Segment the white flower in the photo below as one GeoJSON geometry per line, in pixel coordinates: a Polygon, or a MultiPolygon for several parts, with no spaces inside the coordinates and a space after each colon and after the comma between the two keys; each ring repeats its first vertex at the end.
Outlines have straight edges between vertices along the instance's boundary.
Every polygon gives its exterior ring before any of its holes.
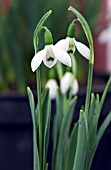
{"type": "Polygon", "coordinates": [[[60,85],[61,93],[63,94],[67,93],[70,88],[72,88],[72,95],[74,95],[78,93],[79,89],[79,87],[77,79],[75,79],[72,73],[68,72],[66,73],[65,74],[62,79],[60,85]]]}
{"type": "Polygon", "coordinates": [[[50,68],[54,66],[57,62],[58,59],[61,63],[62,63],[66,65],[71,67],[71,59],[69,55],[63,50],[54,46],[53,44],[49,45],[46,45],[45,48],[37,53],[36,53],[31,62],[31,67],[33,72],[39,67],[42,62],[43,61],[46,66],[50,68]]]}
{"type": "Polygon", "coordinates": [[[101,32],[99,36],[98,40],[100,43],[104,43],[111,42],[111,25],[110,23],[109,27],[108,27],[101,32]]]}
{"type": "Polygon", "coordinates": [[[85,45],[80,42],[76,41],[75,38],[66,37],[68,38],[64,39],[63,39],[56,43],[56,47],[60,48],[69,53],[74,53],[76,49],[77,47],[77,49],[81,55],[82,55],[87,59],[89,60],[90,56],[90,49],[85,45]]]}
{"type": "Polygon", "coordinates": [[[51,99],[55,99],[56,98],[56,94],[58,86],[56,80],[55,79],[51,79],[47,81],[49,82],[46,83],[46,87],[50,88],[49,89],[49,95],[51,99]]]}

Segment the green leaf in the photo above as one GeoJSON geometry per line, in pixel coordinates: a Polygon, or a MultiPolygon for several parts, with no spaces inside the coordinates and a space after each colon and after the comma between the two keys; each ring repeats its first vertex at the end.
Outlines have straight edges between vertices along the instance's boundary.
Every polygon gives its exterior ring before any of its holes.
{"type": "Polygon", "coordinates": [[[100,113],[103,106],[106,96],[111,85],[111,75],[108,80],[103,93],[101,98],[100,105],[100,113]]]}
{"type": "MultiPolygon", "coordinates": [[[[89,135],[89,137],[92,142],[91,146],[92,146],[95,140],[96,136],[97,129],[99,116],[100,115],[99,108],[100,104],[99,100],[99,96],[97,93],[96,97],[95,104],[94,106],[92,104],[92,108],[93,106],[94,108],[94,112],[92,113],[93,117],[92,115],[92,120],[90,124],[89,135]]],[[[91,109],[93,110],[93,108],[91,109]]]]}
{"type": "Polygon", "coordinates": [[[36,116],[35,107],[34,98],[31,90],[28,86],[27,89],[27,94],[28,92],[29,101],[31,112],[33,124],[33,147],[34,161],[34,170],[40,170],[39,159],[38,151],[37,142],[37,127],[36,116]]]}
{"type": "Polygon", "coordinates": [[[63,97],[60,91],[60,89],[57,90],[56,103],[56,112],[53,122],[52,133],[53,147],[52,162],[52,169],[54,169],[55,164],[56,150],[57,152],[58,141],[60,130],[61,124],[63,117],[63,97]]]}
{"type": "Polygon", "coordinates": [[[86,160],[85,169],[87,170],[87,169],[89,165],[90,160],[94,150],[95,146],[96,137],[97,131],[98,121],[100,112],[99,111],[99,107],[100,105],[99,100],[99,96],[97,93],[96,98],[96,100],[93,95],[92,100],[92,102],[90,110],[91,111],[93,112],[90,112],[92,121],[90,120],[91,121],[89,127],[89,137],[88,142],[87,153],[86,160]]]}
{"type": "Polygon", "coordinates": [[[57,148],[56,148],[57,150],[55,162],[55,170],[61,170],[63,165],[62,164],[64,149],[65,142],[68,137],[71,124],[72,118],[74,112],[75,104],[76,106],[77,96],[75,96],[73,100],[70,101],[68,106],[67,107],[66,113],[63,114],[63,119],[61,123],[60,133],[59,136],[57,148]]]}
{"type": "Polygon", "coordinates": [[[34,32],[33,37],[34,48],[37,52],[38,49],[38,45],[40,32],[42,28],[44,23],[50,15],[52,12],[50,9],[41,19],[37,25],[34,32]]]}
{"type": "Polygon", "coordinates": [[[111,121],[111,112],[110,112],[105,119],[102,124],[98,131],[96,139],[96,149],[98,145],[101,139],[101,138],[103,135],[106,129],[111,121]]]}
{"type": "Polygon", "coordinates": [[[75,158],[73,168],[73,170],[84,170],[85,159],[87,146],[88,138],[88,129],[86,119],[84,115],[84,113],[81,109],[80,112],[79,124],[78,131],[77,144],[75,158]]]}
{"type": "Polygon", "coordinates": [[[48,163],[46,163],[45,168],[45,170],[48,170],[48,163]]]}
{"type": "Polygon", "coordinates": [[[65,144],[63,154],[63,159],[62,163],[63,161],[62,166],[62,170],[65,170],[66,166],[68,153],[69,147],[69,138],[67,138],[65,142],[65,144]]]}
{"type": "Polygon", "coordinates": [[[68,169],[72,170],[73,168],[75,156],[77,143],[78,128],[78,124],[79,123],[75,124],[74,128],[73,128],[70,140],[69,148],[68,153],[67,159],[66,166],[65,170],[70,170],[68,169]]]}
{"type": "Polygon", "coordinates": [[[87,169],[85,170],[90,170],[91,168],[92,163],[94,156],[95,153],[99,143],[106,129],[110,123],[111,121],[111,111],[107,116],[99,129],[97,133],[95,144],[94,148],[89,161],[88,164],[87,169]]]}
{"type": "Polygon", "coordinates": [[[36,128],[35,115],[35,106],[34,97],[32,92],[30,88],[28,87],[27,86],[27,90],[29,101],[31,112],[33,124],[33,127],[36,128]]]}
{"type": "Polygon", "coordinates": [[[91,95],[91,100],[89,112],[88,117],[88,129],[90,129],[92,124],[93,114],[94,116],[95,104],[95,97],[93,93],[91,95]]]}
{"type": "Polygon", "coordinates": [[[50,118],[51,106],[51,102],[49,96],[49,89],[45,89],[44,96],[43,94],[42,101],[42,110],[43,124],[43,168],[45,168],[47,155],[47,152],[49,140],[50,125],[50,118]]]}

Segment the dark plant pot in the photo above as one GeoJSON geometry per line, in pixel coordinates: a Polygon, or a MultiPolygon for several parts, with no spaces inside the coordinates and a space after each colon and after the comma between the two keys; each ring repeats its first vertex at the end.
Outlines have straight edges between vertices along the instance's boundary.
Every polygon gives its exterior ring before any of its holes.
{"type": "MultiPolygon", "coordinates": [[[[27,96],[17,95],[1,95],[0,98],[0,170],[32,170],[33,168],[33,163],[32,156],[33,158],[32,149],[32,126],[31,115],[27,96]]],[[[100,143],[93,161],[92,169],[90,170],[111,170],[111,146],[110,148],[111,140],[111,124],[110,124],[105,133],[100,143]]],[[[99,123],[99,127],[100,125],[108,113],[111,109],[111,88],[107,95],[105,103],[100,117],[99,123]]],[[[76,108],[76,112],[74,116],[74,120],[75,122],[78,118],[78,114],[81,107],[84,103],[85,99],[85,90],[87,89],[82,90],[82,88],[78,95],[78,100],[76,108]]],[[[92,91],[99,94],[101,97],[104,87],[99,85],[99,89],[97,89],[95,85],[92,91]]],[[[52,105],[52,116],[55,110],[55,102],[53,102],[52,105]]],[[[49,163],[50,165],[51,155],[49,152],[48,157],[49,163]]],[[[50,140],[50,144],[49,148],[51,152],[52,145],[51,141],[50,140]]]]}
{"type": "Polygon", "coordinates": [[[30,110],[28,103],[28,99],[26,96],[16,95],[0,95],[0,170],[32,170],[32,126],[30,110]]]}

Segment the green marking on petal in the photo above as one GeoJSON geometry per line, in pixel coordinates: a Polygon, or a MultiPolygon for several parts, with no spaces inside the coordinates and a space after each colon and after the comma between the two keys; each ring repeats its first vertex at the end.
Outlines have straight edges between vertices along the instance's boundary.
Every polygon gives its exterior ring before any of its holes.
{"type": "Polygon", "coordinates": [[[53,61],[54,61],[54,55],[51,47],[50,46],[47,48],[46,59],[46,60],[50,62],[53,61]]]}
{"type": "Polygon", "coordinates": [[[74,39],[73,41],[72,37],[69,42],[68,51],[66,52],[70,53],[74,53],[75,49],[74,39]]]}

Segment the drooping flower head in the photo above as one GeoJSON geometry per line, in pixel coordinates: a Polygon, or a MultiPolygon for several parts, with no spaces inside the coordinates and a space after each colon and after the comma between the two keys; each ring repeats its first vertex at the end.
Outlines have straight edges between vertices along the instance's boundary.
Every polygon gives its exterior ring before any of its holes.
{"type": "Polygon", "coordinates": [[[90,51],[88,47],[82,43],[75,40],[77,39],[73,38],[75,37],[75,24],[73,21],[69,26],[67,34],[67,37],[64,39],[63,39],[56,43],[56,47],[57,47],[64,50],[65,51],[69,53],[75,53],[76,48],[77,49],[79,53],[87,59],[89,60],[90,56],[90,51]]]}
{"type": "Polygon", "coordinates": [[[46,28],[45,35],[45,44],[46,44],[43,50],[40,51],[36,53],[31,62],[31,67],[33,72],[39,67],[42,62],[43,60],[43,62],[48,68],[52,68],[57,62],[58,59],[61,63],[62,63],[70,67],[71,67],[71,59],[70,57],[64,50],[57,47],[53,45],[53,40],[51,32],[47,29],[46,28]]]}
{"type": "Polygon", "coordinates": [[[75,79],[73,74],[70,72],[66,72],[63,77],[60,83],[60,89],[62,94],[66,94],[71,87],[72,89],[72,95],[74,95],[78,93],[79,89],[79,85],[77,79],[75,79]]]}
{"type": "Polygon", "coordinates": [[[46,86],[47,87],[49,88],[49,96],[52,100],[56,98],[57,89],[58,87],[57,83],[55,79],[51,79],[47,81],[46,86]]]}

